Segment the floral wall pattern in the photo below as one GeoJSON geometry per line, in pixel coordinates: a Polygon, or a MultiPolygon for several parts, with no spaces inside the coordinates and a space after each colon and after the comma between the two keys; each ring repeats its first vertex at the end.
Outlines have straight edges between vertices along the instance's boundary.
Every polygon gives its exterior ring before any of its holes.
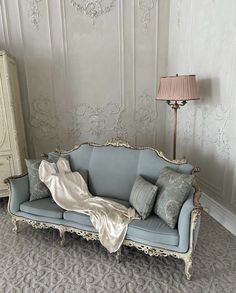
{"type": "Polygon", "coordinates": [[[166,69],[163,65],[163,56],[158,55],[160,51],[165,51],[167,56],[167,44],[162,41],[162,30],[167,24],[165,19],[168,14],[168,7],[165,0],[133,0],[129,1],[119,0],[61,0],[57,1],[41,0],[34,0],[14,1],[0,0],[0,48],[8,50],[17,60],[28,143],[31,157],[38,157],[42,153],[50,151],[56,148],[69,149],[74,145],[86,141],[93,141],[101,143],[113,137],[119,136],[135,144],[156,146],[163,151],[164,145],[164,106],[155,102],[156,89],[160,75],[164,74],[166,69]]]}
{"type": "MultiPolygon", "coordinates": [[[[205,192],[236,214],[236,148],[236,129],[235,125],[236,109],[235,84],[236,76],[236,19],[235,15],[236,5],[235,0],[229,0],[230,6],[219,0],[128,0],[60,0],[56,1],[42,0],[30,0],[14,1],[0,0],[0,48],[8,50],[17,60],[28,145],[31,158],[57,148],[70,149],[73,145],[86,141],[102,142],[115,136],[119,136],[137,145],[149,145],[157,148],[171,157],[172,135],[172,110],[163,103],[154,101],[160,76],[171,74],[194,74],[198,75],[200,101],[190,102],[178,112],[178,158],[185,157],[194,164],[202,168],[199,177],[205,192]]],[[[1,136],[0,143],[5,139],[1,136]]]]}
{"type": "MultiPolygon", "coordinates": [[[[236,3],[232,0],[228,3],[218,0],[204,0],[198,1],[178,0],[170,2],[170,19],[168,69],[169,74],[196,74],[198,78],[200,101],[190,102],[178,112],[178,156],[185,157],[201,168],[199,179],[206,193],[230,210],[236,214],[236,176],[236,147],[236,93],[235,89],[236,69],[236,16],[234,12],[236,8],[236,3]]],[[[172,112],[167,108],[166,150],[171,144],[171,136],[172,126],[169,122],[172,118],[172,112]]]]}

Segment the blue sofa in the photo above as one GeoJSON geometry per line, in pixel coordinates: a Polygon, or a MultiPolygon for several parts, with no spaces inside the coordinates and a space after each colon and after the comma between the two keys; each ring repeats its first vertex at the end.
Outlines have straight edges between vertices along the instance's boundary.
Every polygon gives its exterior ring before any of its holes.
{"type": "MultiPolygon", "coordinates": [[[[91,193],[95,195],[112,198],[116,201],[123,204],[128,207],[130,193],[136,177],[140,175],[149,181],[155,183],[159,175],[162,168],[168,166],[177,171],[185,173],[194,173],[193,166],[182,161],[171,161],[165,158],[163,154],[151,148],[133,148],[129,144],[118,139],[114,139],[103,145],[99,145],[91,143],[84,143],[67,152],[57,152],[49,153],[48,156],[59,156],[61,153],[69,155],[70,164],[73,171],[84,169],[88,171],[89,178],[88,183],[91,193]]],[[[126,237],[123,244],[131,247],[132,246],[152,256],[172,256],[184,260],[185,264],[185,272],[188,279],[191,279],[192,269],[192,255],[198,235],[201,211],[202,209],[199,202],[200,191],[195,181],[193,187],[187,199],[181,209],[177,227],[174,229],[169,228],[166,223],[153,213],[145,220],[134,220],[130,223],[126,237]]],[[[62,245],[64,244],[65,238],[65,232],[74,232],[88,240],[98,240],[98,235],[90,220],[89,216],[80,213],[64,210],[52,202],[51,198],[46,198],[33,201],[29,201],[29,187],[28,174],[12,177],[7,179],[10,187],[10,197],[8,207],[14,226],[14,231],[17,231],[19,222],[26,222],[37,228],[47,228],[52,227],[59,230],[62,245]]]]}

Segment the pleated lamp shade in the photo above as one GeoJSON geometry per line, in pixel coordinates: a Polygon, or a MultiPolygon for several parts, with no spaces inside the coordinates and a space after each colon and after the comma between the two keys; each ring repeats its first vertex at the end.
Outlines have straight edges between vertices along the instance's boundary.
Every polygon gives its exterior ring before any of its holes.
{"type": "Polygon", "coordinates": [[[178,75],[176,76],[172,76],[162,77],[160,81],[159,87],[156,100],[160,100],[179,101],[196,100],[201,99],[198,97],[197,90],[196,75],[178,75]]]}

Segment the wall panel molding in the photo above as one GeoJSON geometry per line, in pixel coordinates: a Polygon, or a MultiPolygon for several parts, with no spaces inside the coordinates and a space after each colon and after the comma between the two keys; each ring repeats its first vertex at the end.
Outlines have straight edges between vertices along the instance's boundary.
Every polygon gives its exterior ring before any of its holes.
{"type": "Polygon", "coordinates": [[[236,215],[234,214],[229,210],[225,208],[211,197],[204,193],[203,192],[201,200],[201,203],[205,211],[209,214],[217,221],[222,225],[234,235],[236,236],[236,215]]]}
{"type": "MultiPolygon", "coordinates": [[[[159,76],[159,49],[162,45],[159,35],[160,26],[167,27],[165,21],[159,22],[159,14],[158,3],[167,0],[139,1],[110,0],[102,1],[61,0],[54,2],[47,0],[27,0],[23,1],[15,0],[10,4],[5,0],[1,1],[0,25],[3,29],[3,47],[9,50],[13,55],[17,56],[21,82],[21,91],[24,98],[23,106],[30,156],[34,157],[58,147],[63,148],[71,148],[73,143],[79,143],[85,140],[101,142],[117,135],[140,145],[148,144],[153,146],[162,140],[157,138],[161,135],[156,127],[157,123],[157,107],[155,101],[155,90],[159,76]],[[7,12],[10,7],[11,15],[16,14],[16,19],[8,17],[7,12]],[[86,20],[91,19],[96,20],[95,25],[86,20]],[[91,60],[85,60],[86,56],[91,56],[91,60]],[[145,72],[140,72],[143,67],[145,72]]],[[[168,15],[168,9],[164,9],[161,14],[168,15]]]]}
{"type": "Polygon", "coordinates": [[[147,30],[149,25],[150,24],[152,20],[151,15],[152,10],[156,8],[154,7],[157,6],[158,0],[138,0],[138,6],[139,8],[142,12],[141,21],[144,29],[147,30]]]}
{"type": "Polygon", "coordinates": [[[70,0],[71,5],[81,13],[93,19],[93,20],[106,14],[110,12],[116,4],[116,2],[119,0],[111,0],[107,1],[101,0],[92,0],[94,1],[88,0],[84,1],[78,0],[70,0]]]}
{"type": "MultiPolygon", "coordinates": [[[[204,0],[196,1],[181,0],[170,2],[168,74],[196,74],[199,79],[199,93],[202,100],[195,102],[190,102],[179,111],[178,122],[178,156],[184,156],[190,161],[201,168],[199,179],[206,193],[229,210],[236,213],[235,171],[235,160],[236,156],[235,145],[236,132],[235,128],[236,106],[235,84],[236,72],[236,54],[235,50],[236,42],[236,16],[233,12],[236,8],[236,3],[232,0],[227,5],[219,0],[204,0]]],[[[167,145],[172,145],[169,135],[172,126],[167,123],[166,133],[167,145]]]]}
{"type": "Polygon", "coordinates": [[[28,16],[32,26],[34,29],[38,30],[39,28],[41,16],[40,7],[40,2],[44,1],[42,0],[28,0],[28,6],[29,4],[28,12],[28,16]]]}

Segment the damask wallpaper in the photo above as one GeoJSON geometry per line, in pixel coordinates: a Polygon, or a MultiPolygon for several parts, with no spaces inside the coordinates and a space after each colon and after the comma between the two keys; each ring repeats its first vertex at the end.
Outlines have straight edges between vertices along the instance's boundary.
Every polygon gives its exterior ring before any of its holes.
{"type": "Polygon", "coordinates": [[[47,152],[56,148],[70,149],[74,145],[85,141],[104,142],[108,139],[118,136],[138,145],[152,145],[164,151],[164,130],[165,116],[164,105],[156,103],[155,98],[159,77],[165,74],[167,57],[168,11],[168,2],[164,0],[133,0],[129,1],[119,0],[60,0],[56,1],[42,0],[0,0],[0,48],[7,50],[17,58],[28,143],[31,157],[39,156],[43,152],[47,152]]]}
{"type": "MultiPolygon", "coordinates": [[[[196,165],[200,166],[201,170],[199,177],[205,192],[234,213],[236,213],[236,117],[236,92],[235,88],[236,72],[236,2],[232,0],[225,1],[215,0],[170,0],[170,9],[168,74],[196,74],[198,78],[200,101],[190,102],[178,112],[178,157],[185,156],[196,165]]],[[[171,121],[173,112],[167,107],[166,127],[166,151],[171,144],[171,138],[172,126],[171,121]]]]}
{"type": "Polygon", "coordinates": [[[86,141],[103,142],[112,137],[119,136],[128,140],[132,144],[154,146],[171,157],[172,135],[172,110],[162,102],[155,102],[155,98],[160,76],[171,74],[194,74],[198,75],[200,101],[190,102],[178,112],[178,142],[177,154],[179,158],[185,157],[191,162],[201,168],[199,179],[206,193],[236,214],[236,118],[236,94],[235,90],[236,70],[236,2],[232,0],[225,1],[215,0],[82,0],[0,0],[0,48],[7,50],[17,58],[28,144],[31,157],[37,157],[43,152],[47,152],[56,148],[70,149],[73,145],[86,141]]]}

